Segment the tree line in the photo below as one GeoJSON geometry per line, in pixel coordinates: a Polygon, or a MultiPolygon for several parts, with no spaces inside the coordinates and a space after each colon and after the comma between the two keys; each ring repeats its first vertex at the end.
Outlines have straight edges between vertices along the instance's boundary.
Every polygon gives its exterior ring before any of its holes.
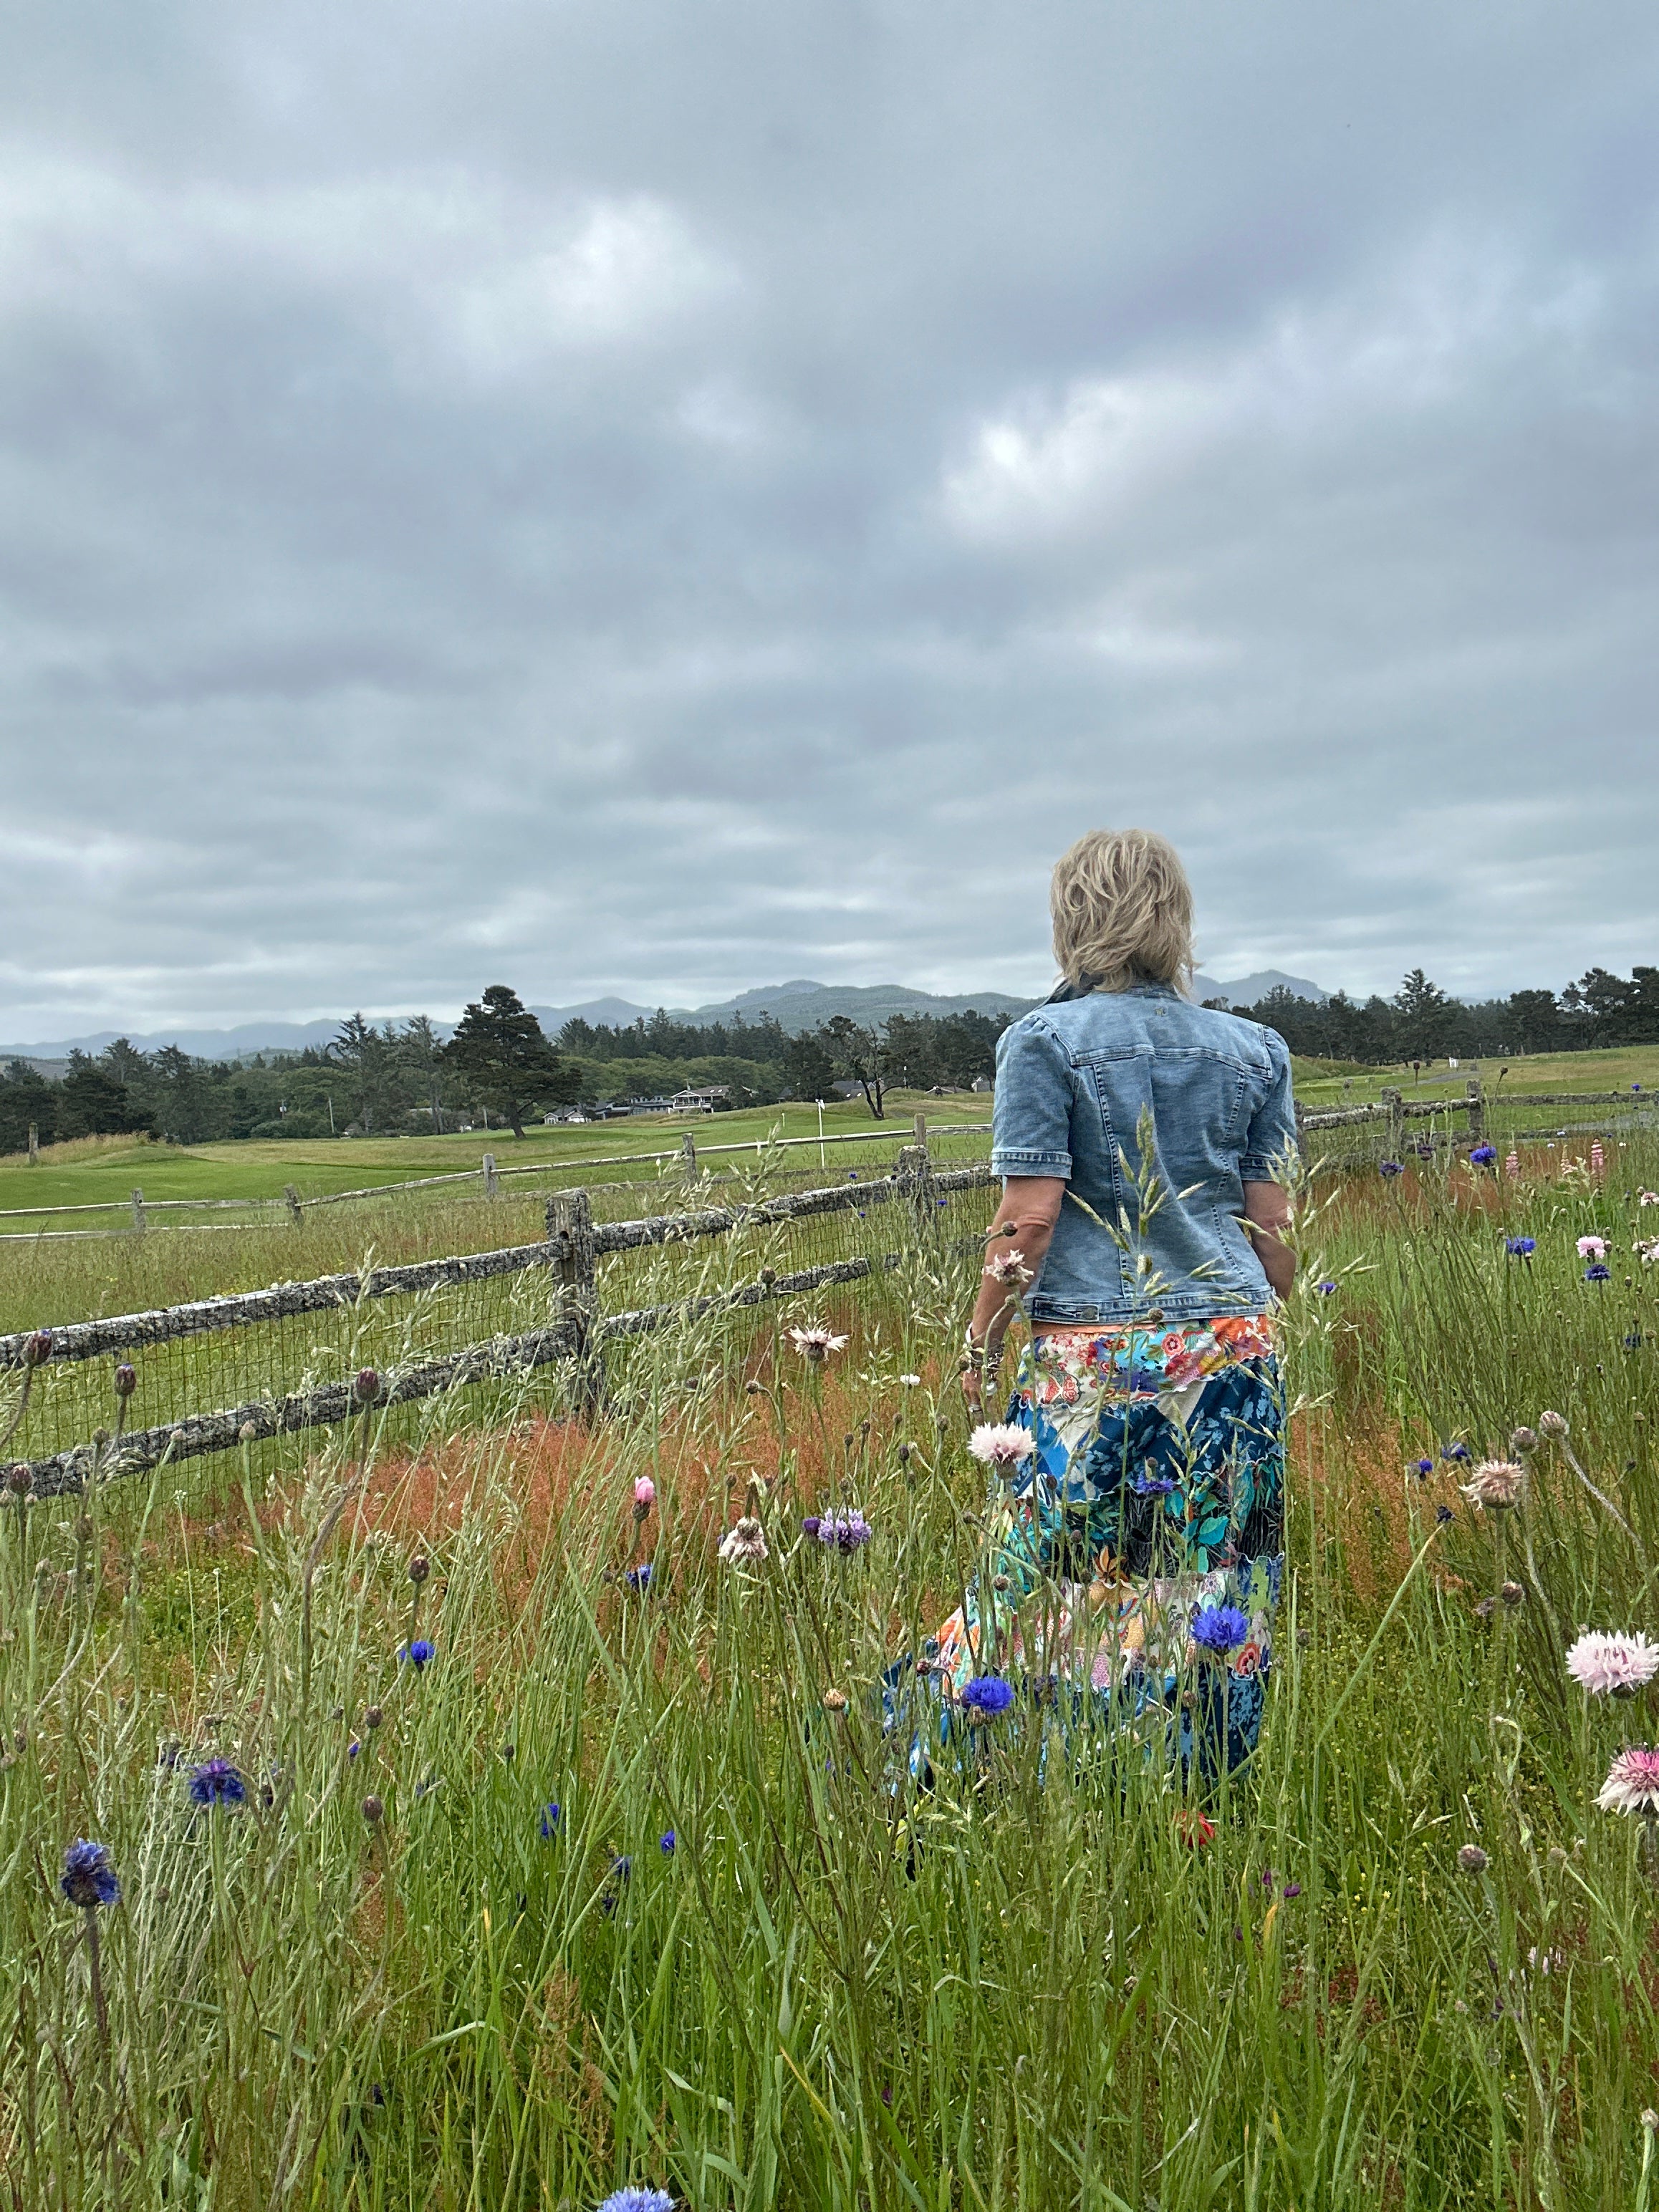
{"type": "Polygon", "coordinates": [[[1559,993],[1533,988],[1486,1001],[1468,1002],[1452,998],[1417,967],[1405,976],[1396,994],[1358,1001],[1341,993],[1322,1001],[1303,999],[1281,988],[1253,1006],[1233,1009],[1278,1030],[1296,1054],[1384,1066],[1452,1055],[1472,1058],[1576,1050],[1659,1042],[1659,968],[1638,966],[1628,979],[1595,967],[1559,993]]]}
{"type": "Polygon", "coordinates": [[[731,1106],[830,1097],[838,1083],[856,1085],[877,1116],[889,1087],[964,1087],[993,1070],[995,1044],[1007,1016],[896,1017],[878,1030],[838,1017],[815,1032],[791,1036],[774,1018],[701,1024],[675,1021],[665,1012],[616,1029],[573,1020],[551,1041],[514,991],[495,984],[468,1006],[447,1041],[428,1016],[376,1026],[354,1013],[326,1045],[230,1062],[194,1058],[173,1045],[146,1054],[122,1037],[95,1055],[72,1053],[64,1076],[54,1081],[21,1059],[0,1070],[0,1153],[23,1151],[33,1127],[41,1145],[86,1135],[145,1133],[184,1145],[224,1139],[443,1133],[464,1124],[514,1129],[557,1108],[624,1103],[700,1086],[723,1090],[731,1106]]]}

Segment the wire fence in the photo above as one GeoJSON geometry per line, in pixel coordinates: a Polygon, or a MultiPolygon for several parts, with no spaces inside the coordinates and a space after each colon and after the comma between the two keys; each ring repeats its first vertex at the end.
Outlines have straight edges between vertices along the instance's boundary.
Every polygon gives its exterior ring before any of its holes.
{"type": "Polygon", "coordinates": [[[763,1160],[752,1188],[713,1188],[714,1177],[687,1184],[695,1206],[608,1220],[587,1188],[551,1194],[536,1238],[464,1255],[356,1270],[0,1338],[0,1380],[11,1382],[9,1449],[23,1448],[9,1480],[44,1496],[444,1395],[551,1369],[550,1394],[591,1407],[602,1394],[609,1347],[711,1312],[763,1307],[901,1267],[977,1251],[982,1243],[988,1163],[941,1166],[926,1146],[910,1146],[886,1175],[848,1169],[835,1185],[778,1189],[801,1174],[763,1160]]]}
{"type": "Polygon", "coordinates": [[[1384,1089],[1381,1103],[1297,1115],[1298,1131],[1304,1158],[1329,1168],[1375,1165],[1386,1159],[1427,1158],[1489,1146],[1502,1157],[1516,1149],[1553,1146],[1578,1137],[1645,1135],[1659,1125],[1659,1094],[1637,1086],[1614,1092],[1506,1093],[1469,1078],[1462,1097],[1407,1096],[1401,1090],[1384,1089]]]}

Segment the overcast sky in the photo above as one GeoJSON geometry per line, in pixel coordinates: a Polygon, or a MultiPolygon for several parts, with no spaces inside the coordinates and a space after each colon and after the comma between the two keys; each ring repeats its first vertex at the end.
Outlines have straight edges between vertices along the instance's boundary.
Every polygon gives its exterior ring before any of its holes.
{"type": "Polygon", "coordinates": [[[1392,988],[1408,963],[1474,994],[1657,959],[1659,18],[1650,0],[1336,7],[1328,0],[533,0],[52,2],[0,28],[0,1035],[457,1006],[493,980],[562,1004],[606,991],[684,1005],[788,976],[1035,992],[1048,981],[1047,867],[1085,828],[1138,822],[1166,831],[1188,859],[1210,975],[1277,965],[1357,989],[1392,988]]]}

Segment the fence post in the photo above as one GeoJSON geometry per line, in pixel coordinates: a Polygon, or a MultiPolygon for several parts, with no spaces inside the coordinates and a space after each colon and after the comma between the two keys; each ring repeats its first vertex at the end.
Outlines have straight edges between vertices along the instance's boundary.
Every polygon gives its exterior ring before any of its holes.
{"type": "Polygon", "coordinates": [[[683,1161],[683,1171],[687,1181],[695,1179],[697,1173],[696,1150],[692,1134],[689,1129],[684,1134],[682,1146],[683,1161]]]}
{"type": "Polygon", "coordinates": [[[31,1167],[38,1166],[40,1147],[38,1125],[33,1122],[28,1125],[28,1156],[31,1167]]]}
{"type": "Polygon", "coordinates": [[[928,1141],[927,1116],[924,1111],[917,1110],[914,1116],[914,1145],[926,1149],[928,1141]]]}
{"type": "Polygon", "coordinates": [[[1382,1087],[1379,1092],[1379,1099],[1388,1110],[1388,1140],[1389,1157],[1397,1155],[1403,1133],[1403,1095],[1399,1088],[1382,1087]]]}
{"type": "Polygon", "coordinates": [[[553,1278],[559,1289],[559,1319],[569,1324],[573,1331],[572,1407],[586,1421],[603,1411],[605,1391],[603,1351],[598,1331],[597,1276],[591,1200],[585,1188],[551,1194],[546,1204],[547,1241],[557,1248],[550,1266],[553,1278]]]}
{"type": "Polygon", "coordinates": [[[931,1235],[937,1208],[937,1194],[927,1146],[921,1143],[901,1147],[895,1170],[900,1196],[909,1203],[917,1232],[925,1235],[931,1235]]]}
{"type": "Polygon", "coordinates": [[[1468,1079],[1466,1086],[1468,1103],[1468,1128],[1469,1136],[1478,1143],[1485,1135],[1484,1099],[1481,1079],[1475,1076],[1468,1079]]]}
{"type": "Polygon", "coordinates": [[[141,1188],[135,1187],[131,1193],[131,1206],[133,1227],[137,1231],[143,1231],[146,1226],[143,1194],[141,1188]]]}
{"type": "Polygon", "coordinates": [[[499,1194],[499,1186],[495,1156],[491,1153],[486,1153],[483,1155],[482,1169],[484,1193],[488,1198],[494,1199],[499,1194]]]}
{"type": "Polygon", "coordinates": [[[301,1202],[296,1187],[291,1182],[284,1186],[284,1196],[295,1227],[302,1226],[303,1218],[301,1202]]]}
{"type": "Polygon", "coordinates": [[[1301,1101],[1293,1101],[1297,1150],[1299,1159],[1305,1162],[1307,1152],[1307,1142],[1304,1126],[1306,1109],[1301,1101]]]}

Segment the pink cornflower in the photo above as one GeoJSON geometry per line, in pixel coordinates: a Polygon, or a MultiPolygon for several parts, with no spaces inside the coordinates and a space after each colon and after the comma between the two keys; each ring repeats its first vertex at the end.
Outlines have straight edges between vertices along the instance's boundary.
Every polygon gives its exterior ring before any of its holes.
{"type": "Polygon", "coordinates": [[[1522,1173],[1522,1167],[1518,1152],[1511,1149],[1505,1158],[1504,1169],[1506,1177],[1511,1180],[1518,1180],[1522,1173]]]}
{"type": "Polygon", "coordinates": [[[1639,1813],[1651,1818],[1659,1814],[1659,1752],[1649,1747],[1634,1746],[1626,1747],[1615,1757],[1595,1802],[1600,1809],[1629,1814],[1639,1813]]]}
{"type": "Polygon", "coordinates": [[[823,1364],[830,1355],[844,1348],[849,1340],[847,1335],[835,1334],[825,1326],[814,1324],[805,1328],[791,1328],[788,1334],[797,1351],[813,1364],[823,1364]]]}
{"type": "Polygon", "coordinates": [[[1632,1248],[1638,1255],[1644,1266],[1659,1264],[1659,1237],[1652,1240],[1638,1240],[1632,1248]]]}
{"type": "Polygon", "coordinates": [[[1582,1259],[1601,1261],[1605,1259],[1607,1249],[1607,1239],[1594,1234],[1580,1237],[1577,1242],[1577,1251],[1582,1259]]]}
{"type": "Polygon", "coordinates": [[[1524,1468],[1518,1462],[1491,1460],[1480,1462],[1474,1470],[1470,1482],[1462,1487],[1463,1495],[1485,1511],[1504,1510],[1517,1504],[1524,1478],[1524,1468]]]}
{"type": "Polygon", "coordinates": [[[1565,1667],[1574,1680],[1590,1695],[1632,1695],[1659,1674],[1659,1648],[1650,1644],[1644,1634],[1592,1632],[1579,1636],[1565,1654],[1565,1667]]]}
{"type": "Polygon", "coordinates": [[[1650,1190],[1643,1190],[1638,1195],[1638,1205],[1644,1207],[1659,1205],[1659,1192],[1650,1190]]]}
{"type": "Polygon", "coordinates": [[[1589,1164],[1591,1173],[1600,1176],[1605,1170],[1605,1156],[1604,1150],[1599,1139],[1592,1141],[1589,1152],[1589,1164]]]}
{"type": "Polygon", "coordinates": [[[1035,1446],[1030,1432],[1013,1424],[987,1424],[977,1426],[969,1436],[968,1449],[971,1455],[994,1468],[1005,1471],[1030,1455],[1035,1446]]]}

